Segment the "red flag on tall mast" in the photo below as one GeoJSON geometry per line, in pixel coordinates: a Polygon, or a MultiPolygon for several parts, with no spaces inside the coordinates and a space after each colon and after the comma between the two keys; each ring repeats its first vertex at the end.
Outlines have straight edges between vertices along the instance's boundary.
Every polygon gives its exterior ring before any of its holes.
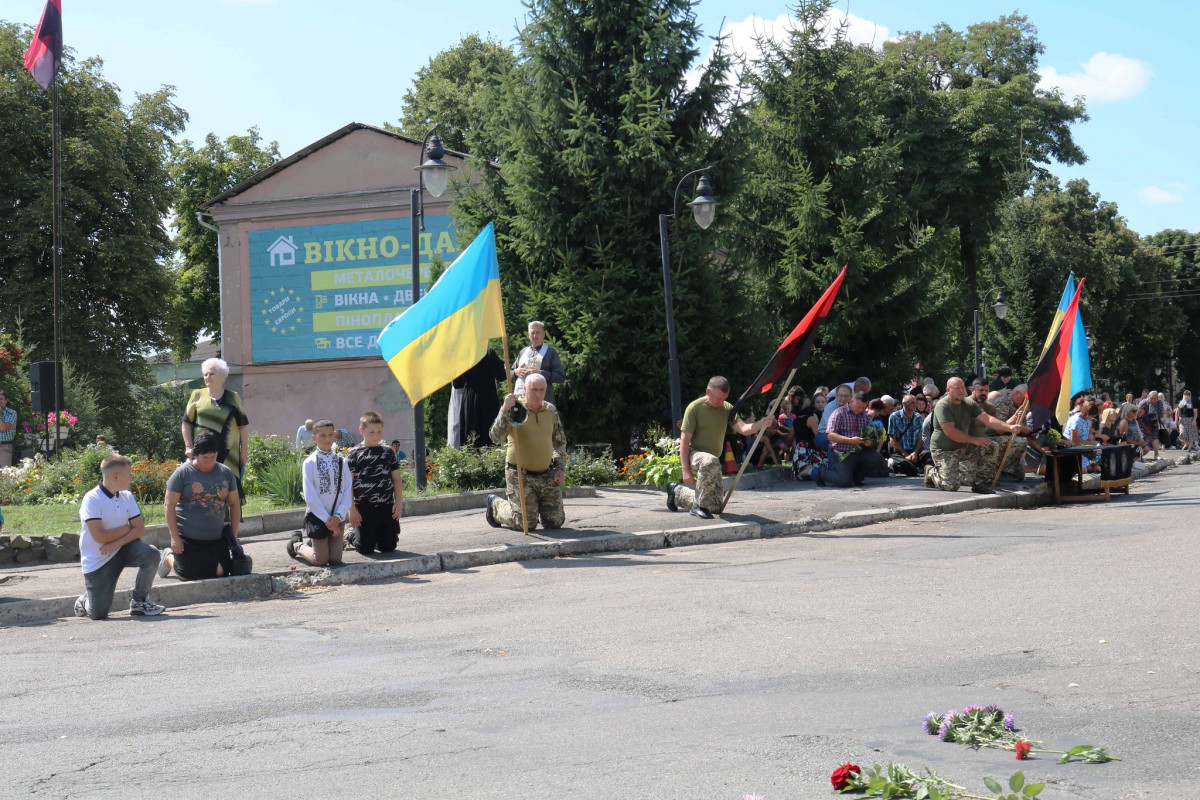
{"type": "Polygon", "coordinates": [[[61,0],[48,0],[37,28],[24,58],[24,66],[43,89],[49,89],[53,83],[62,61],[63,43],[61,0]]]}

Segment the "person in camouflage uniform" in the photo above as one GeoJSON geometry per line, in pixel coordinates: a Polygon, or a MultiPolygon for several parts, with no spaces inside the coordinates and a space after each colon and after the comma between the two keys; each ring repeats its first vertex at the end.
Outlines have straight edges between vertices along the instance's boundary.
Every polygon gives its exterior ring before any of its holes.
{"type": "Polygon", "coordinates": [[[709,519],[721,510],[722,490],[720,460],[727,430],[745,436],[754,435],[773,421],[771,405],[762,419],[752,423],[737,419],[730,421],[733,406],[726,401],[730,391],[730,384],[724,377],[714,376],[708,383],[704,396],[690,403],[684,413],[680,429],[681,483],[668,483],[666,503],[669,510],[673,512],[682,508],[702,519],[709,519]]]}
{"type": "Polygon", "coordinates": [[[542,375],[534,373],[525,379],[525,397],[522,403],[515,394],[508,394],[490,430],[491,440],[499,445],[507,440],[506,496],[488,495],[485,515],[488,523],[494,527],[508,527],[517,531],[523,530],[518,468],[524,472],[524,506],[529,530],[533,530],[540,523],[544,529],[559,529],[566,521],[561,487],[565,480],[566,452],[567,443],[564,430],[555,405],[544,401],[548,384],[542,375]],[[511,411],[519,406],[515,416],[526,421],[518,426],[513,425],[511,411]],[[519,440],[519,467],[516,444],[519,440]]]}
{"type": "MultiPolygon", "coordinates": [[[[971,421],[970,436],[986,436],[993,439],[1000,444],[1002,458],[1008,452],[1001,473],[1017,481],[1023,481],[1025,477],[1024,458],[1027,441],[1023,435],[1012,435],[1012,447],[1008,446],[1009,435],[999,433],[987,427],[978,417],[971,421]]],[[[1016,434],[1022,433],[1027,429],[1016,424],[1013,418],[1017,411],[1012,405],[1008,392],[989,392],[988,383],[982,379],[976,379],[971,386],[972,399],[991,417],[1007,422],[1016,434]]]]}
{"type": "Polygon", "coordinates": [[[925,471],[925,486],[954,492],[963,484],[971,485],[973,492],[985,494],[992,493],[991,483],[1003,454],[1003,446],[997,441],[984,436],[975,436],[970,433],[971,423],[977,420],[989,429],[1002,433],[1013,434],[1013,428],[1003,421],[989,415],[972,399],[967,396],[966,386],[961,378],[953,378],[948,381],[945,394],[934,409],[931,455],[933,462],[925,471]]]}

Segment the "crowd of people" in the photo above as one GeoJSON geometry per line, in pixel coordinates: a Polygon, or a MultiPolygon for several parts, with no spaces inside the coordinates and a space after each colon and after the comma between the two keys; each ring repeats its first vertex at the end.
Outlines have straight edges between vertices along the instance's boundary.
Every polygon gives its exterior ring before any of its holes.
{"type": "MultiPolygon", "coordinates": [[[[722,511],[723,456],[791,467],[793,478],[831,487],[863,486],[869,478],[922,477],[929,488],[991,493],[997,477],[1020,481],[1037,470],[1054,431],[1044,425],[1036,430],[1024,403],[1027,389],[1004,367],[993,380],[949,378],[942,392],[933,378],[916,381],[900,396],[872,396],[873,382],[865,377],[806,393],[793,386],[779,406],[757,420],[747,413],[734,418],[728,380],[713,376],[702,395],[687,406],[680,424],[681,481],[668,484],[666,506],[707,520],[722,511]]],[[[171,546],[160,551],[142,540],[146,528],[130,488],[131,460],[115,453],[102,460],[100,484],[86,494],[80,507],[82,563],[85,589],[75,604],[76,615],[98,619],[108,616],[118,576],[126,566],[138,569],[129,613],[154,616],[165,610],[146,596],[156,576],[194,580],[250,573],[253,564],[238,542],[250,423],[239,395],[223,386],[230,370],[223,360],[210,358],[202,367],[205,387],[191,393],[181,425],[186,459],[167,480],[164,505],[171,546]]],[[[460,446],[479,446],[486,441],[507,445],[504,495],[488,495],[484,515],[489,525],[517,530],[556,529],[565,524],[562,496],[567,456],[566,436],[553,398],[553,384],[566,376],[557,353],[545,341],[545,325],[535,320],[528,328],[530,342],[513,363],[514,390],[499,401],[495,388],[506,370],[491,351],[454,385],[461,393],[447,421],[460,446]]],[[[296,433],[296,448],[313,448],[302,464],[305,523],[286,545],[289,556],[315,566],[338,565],[346,548],[364,555],[393,552],[398,546],[403,505],[399,440],[386,444],[380,414],[368,410],[359,420],[359,444],[329,419],[307,420],[296,433]],[[334,446],[350,445],[344,458],[334,446]]],[[[1079,396],[1061,432],[1062,442],[1072,446],[1131,445],[1138,459],[1171,447],[1197,448],[1197,410],[1189,390],[1173,408],[1154,390],[1116,402],[1106,394],[1079,396]]],[[[0,392],[0,450],[15,421],[0,392]]],[[[1096,472],[1098,465],[1085,458],[1085,469],[1096,472]]]]}
{"type": "MultiPolygon", "coordinates": [[[[993,380],[950,378],[942,391],[932,377],[916,381],[898,399],[888,394],[872,396],[872,381],[865,376],[832,387],[818,386],[811,394],[793,386],[778,407],[757,421],[745,410],[733,420],[727,379],[711,378],[704,395],[688,405],[679,426],[682,480],[667,487],[667,507],[707,519],[720,512],[722,464],[732,469],[745,458],[760,468],[767,465],[790,466],[793,478],[831,487],[864,486],[869,478],[922,477],[926,486],[952,492],[966,485],[975,493],[992,493],[997,480],[1023,481],[1027,474],[1043,471],[1044,454],[1060,434],[1046,423],[1038,424],[1025,404],[1027,386],[1014,379],[1011,368],[999,369],[993,380]],[[734,458],[721,459],[727,450],[734,458]]],[[[1158,391],[1146,390],[1139,399],[1129,394],[1121,404],[1104,394],[1079,394],[1060,435],[1064,446],[1095,447],[1112,444],[1129,444],[1138,460],[1165,447],[1191,450],[1199,446],[1196,409],[1189,389],[1173,409],[1158,391]]],[[[1085,470],[1099,472],[1099,463],[1084,457],[1085,470]]]]}

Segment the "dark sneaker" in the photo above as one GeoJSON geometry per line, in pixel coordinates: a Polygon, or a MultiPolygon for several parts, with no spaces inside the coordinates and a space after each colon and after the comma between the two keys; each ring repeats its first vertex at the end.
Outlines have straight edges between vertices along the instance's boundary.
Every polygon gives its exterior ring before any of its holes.
{"type": "Polygon", "coordinates": [[[85,596],[81,595],[76,599],[74,606],[74,613],[76,617],[85,618],[89,616],[86,606],[85,596]]]}
{"type": "Polygon", "coordinates": [[[693,504],[690,510],[691,514],[699,518],[709,520],[713,519],[712,513],[705,509],[695,504],[693,504]]]}
{"type": "Polygon", "coordinates": [[[495,528],[499,528],[502,526],[495,518],[493,506],[498,497],[497,495],[492,494],[487,496],[486,502],[485,517],[489,525],[495,528]]]}
{"type": "Polygon", "coordinates": [[[931,465],[926,465],[924,472],[924,483],[927,488],[936,488],[936,485],[933,476],[934,467],[931,465]]]}
{"type": "Polygon", "coordinates": [[[150,601],[141,601],[131,600],[130,607],[130,616],[153,616],[161,614],[166,610],[165,606],[154,603],[150,601]]]}
{"type": "Polygon", "coordinates": [[[990,485],[984,484],[977,484],[972,486],[971,490],[973,493],[984,494],[994,494],[995,490],[990,485]]]}
{"type": "Polygon", "coordinates": [[[667,491],[666,504],[668,509],[673,512],[677,512],[678,510],[675,500],[675,491],[679,484],[672,482],[667,484],[667,491]]]}
{"type": "Polygon", "coordinates": [[[171,568],[168,562],[168,557],[172,551],[168,546],[162,549],[160,556],[160,562],[157,569],[157,576],[160,578],[167,578],[171,568]]]}
{"type": "Polygon", "coordinates": [[[297,558],[296,547],[302,543],[303,537],[299,531],[293,533],[286,547],[288,555],[293,558],[297,558]]]}

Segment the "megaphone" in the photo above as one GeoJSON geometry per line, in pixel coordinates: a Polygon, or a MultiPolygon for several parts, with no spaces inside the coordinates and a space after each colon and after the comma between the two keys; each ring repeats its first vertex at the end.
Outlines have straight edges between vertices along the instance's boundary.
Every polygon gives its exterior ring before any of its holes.
{"type": "Polygon", "coordinates": [[[511,427],[517,428],[522,427],[526,424],[528,417],[528,411],[524,405],[518,401],[509,412],[509,422],[511,427]]]}

